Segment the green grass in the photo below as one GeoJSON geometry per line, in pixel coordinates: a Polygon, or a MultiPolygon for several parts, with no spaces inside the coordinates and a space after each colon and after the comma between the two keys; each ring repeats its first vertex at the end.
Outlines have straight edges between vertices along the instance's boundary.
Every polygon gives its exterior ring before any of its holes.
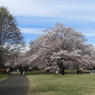
{"type": "Polygon", "coordinates": [[[4,79],[8,78],[8,75],[6,74],[0,73],[0,81],[4,80],[4,79]]]}
{"type": "Polygon", "coordinates": [[[30,82],[30,86],[29,93],[28,95],[95,95],[95,74],[84,74],[80,75],[74,74],[68,74],[64,76],[60,75],[52,75],[50,74],[49,76],[49,72],[47,75],[44,71],[41,75],[41,72],[34,72],[32,73],[30,74],[32,75],[27,75],[28,78],[30,82]]]}

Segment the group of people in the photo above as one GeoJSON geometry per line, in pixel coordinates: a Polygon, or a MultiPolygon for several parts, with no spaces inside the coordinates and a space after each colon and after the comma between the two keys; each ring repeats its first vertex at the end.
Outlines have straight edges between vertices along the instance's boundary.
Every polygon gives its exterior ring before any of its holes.
{"type": "MultiPolygon", "coordinates": [[[[20,71],[20,74],[27,74],[28,68],[26,67],[22,68],[24,67],[19,67],[18,69],[17,67],[17,72],[20,71]]],[[[6,73],[9,75],[11,75],[11,73],[13,70],[13,68],[11,67],[7,67],[6,69],[6,73]]]]}
{"type": "Polygon", "coordinates": [[[58,70],[55,70],[54,73],[54,75],[58,75],[59,74],[58,70]]]}
{"type": "MultiPolygon", "coordinates": [[[[27,74],[28,68],[27,67],[23,68],[21,67],[16,70],[18,71],[19,70],[21,74],[27,74]]],[[[82,74],[83,72],[83,67],[81,66],[82,67],[77,67],[77,74],[82,74]]],[[[7,74],[10,75],[11,75],[12,70],[14,70],[12,68],[8,67],[6,70],[7,74]]],[[[59,73],[57,69],[54,71],[54,75],[58,75],[59,73]]]]}
{"type": "MultiPolygon", "coordinates": [[[[77,74],[82,74],[83,72],[83,67],[81,66],[82,67],[77,67],[77,74]]],[[[60,72],[56,69],[54,72],[54,75],[58,75],[59,73],[60,72]]]]}
{"type": "Polygon", "coordinates": [[[28,68],[29,67],[20,67],[18,68],[21,74],[27,74],[28,68]]]}

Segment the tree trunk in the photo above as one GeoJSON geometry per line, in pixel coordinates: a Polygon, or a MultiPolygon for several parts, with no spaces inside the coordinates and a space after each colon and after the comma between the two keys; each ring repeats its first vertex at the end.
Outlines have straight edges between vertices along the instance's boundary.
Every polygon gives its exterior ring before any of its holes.
{"type": "Polygon", "coordinates": [[[65,75],[65,67],[63,65],[62,70],[62,75],[65,75]]]}
{"type": "Polygon", "coordinates": [[[60,70],[60,73],[63,75],[65,75],[65,68],[63,64],[63,63],[59,62],[61,63],[58,63],[58,66],[60,70]]]}
{"type": "Polygon", "coordinates": [[[80,74],[80,70],[78,65],[77,68],[77,74],[80,74]]]}

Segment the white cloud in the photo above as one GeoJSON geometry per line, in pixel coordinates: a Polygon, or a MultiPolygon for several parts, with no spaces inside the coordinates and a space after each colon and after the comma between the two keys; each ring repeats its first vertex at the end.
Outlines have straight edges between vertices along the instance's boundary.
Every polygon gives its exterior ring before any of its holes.
{"type": "Polygon", "coordinates": [[[25,50],[20,51],[24,53],[25,52],[29,50],[30,49],[29,44],[27,44],[24,49],[25,50]]]}
{"type": "MultiPolygon", "coordinates": [[[[46,33],[42,32],[46,29],[40,28],[20,28],[21,32],[25,34],[34,34],[41,35],[46,33]]],[[[81,32],[87,37],[95,37],[95,33],[94,30],[90,29],[86,29],[84,30],[79,30],[79,32],[81,32]]]]}
{"type": "Polygon", "coordinates": [[[41,34],[44,34],[43,30],[44,30],[46,29],[38,28],[22,28],[20,29],[22,33],[27,34],[39,34],[37,35],[41,34]]]}
{"type": "Polygon", "coordinates": [[[94,29],[90,29],[88,28],[86,29],[80,29],[79,31],[83,33],[86,37],[95,37],[95,30],[94,29]]]}
{"type": "Polygon", "coordinates": [[[95,33],[83,33],[85,36],[90,37],[95,37],[95,33]]]}
{"type": "Polygon", "coordinates": [[[78,19],[94,20],[95,22],[95,15],[94,17],[95,13],[94,11],[95,9],[95,4],[94,0],[91,1],[93,2],[88,2],[88,4],[86,0],[84,0],[84,3],[83,1],[71,0],[0,0],[0,6],[3,5],[8,7],[10,12],[14,14],[15,15],[19,15],[17,16],[21,15],[32,16],[47,17],[66,17],[73,18],[71,17],[78,19]]]}

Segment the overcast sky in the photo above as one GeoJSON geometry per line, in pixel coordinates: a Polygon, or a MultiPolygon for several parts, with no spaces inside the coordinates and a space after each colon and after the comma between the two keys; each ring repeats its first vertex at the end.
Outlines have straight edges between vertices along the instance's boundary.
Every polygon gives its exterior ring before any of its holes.
{"type": "Polygon", "coordinates": [[[57,22],[62,23],[65,27],[69,27],[67,26],[74,28],[78,31],[82,32],[84,34],[88,41],[86,42],[89,44],[91,44],[95,46],[95,0],[0,0],[0,6],[4,6],[9,8],[8,9],[10,12],[16,19],[18,23],[18,26],[23,34],[25,38],[26,43],[30,42],[32,40],[36,39],[38,36],[43,34],[43,30],[48,28],[50,27],[54,27],[56,23],[57,22]]]}

